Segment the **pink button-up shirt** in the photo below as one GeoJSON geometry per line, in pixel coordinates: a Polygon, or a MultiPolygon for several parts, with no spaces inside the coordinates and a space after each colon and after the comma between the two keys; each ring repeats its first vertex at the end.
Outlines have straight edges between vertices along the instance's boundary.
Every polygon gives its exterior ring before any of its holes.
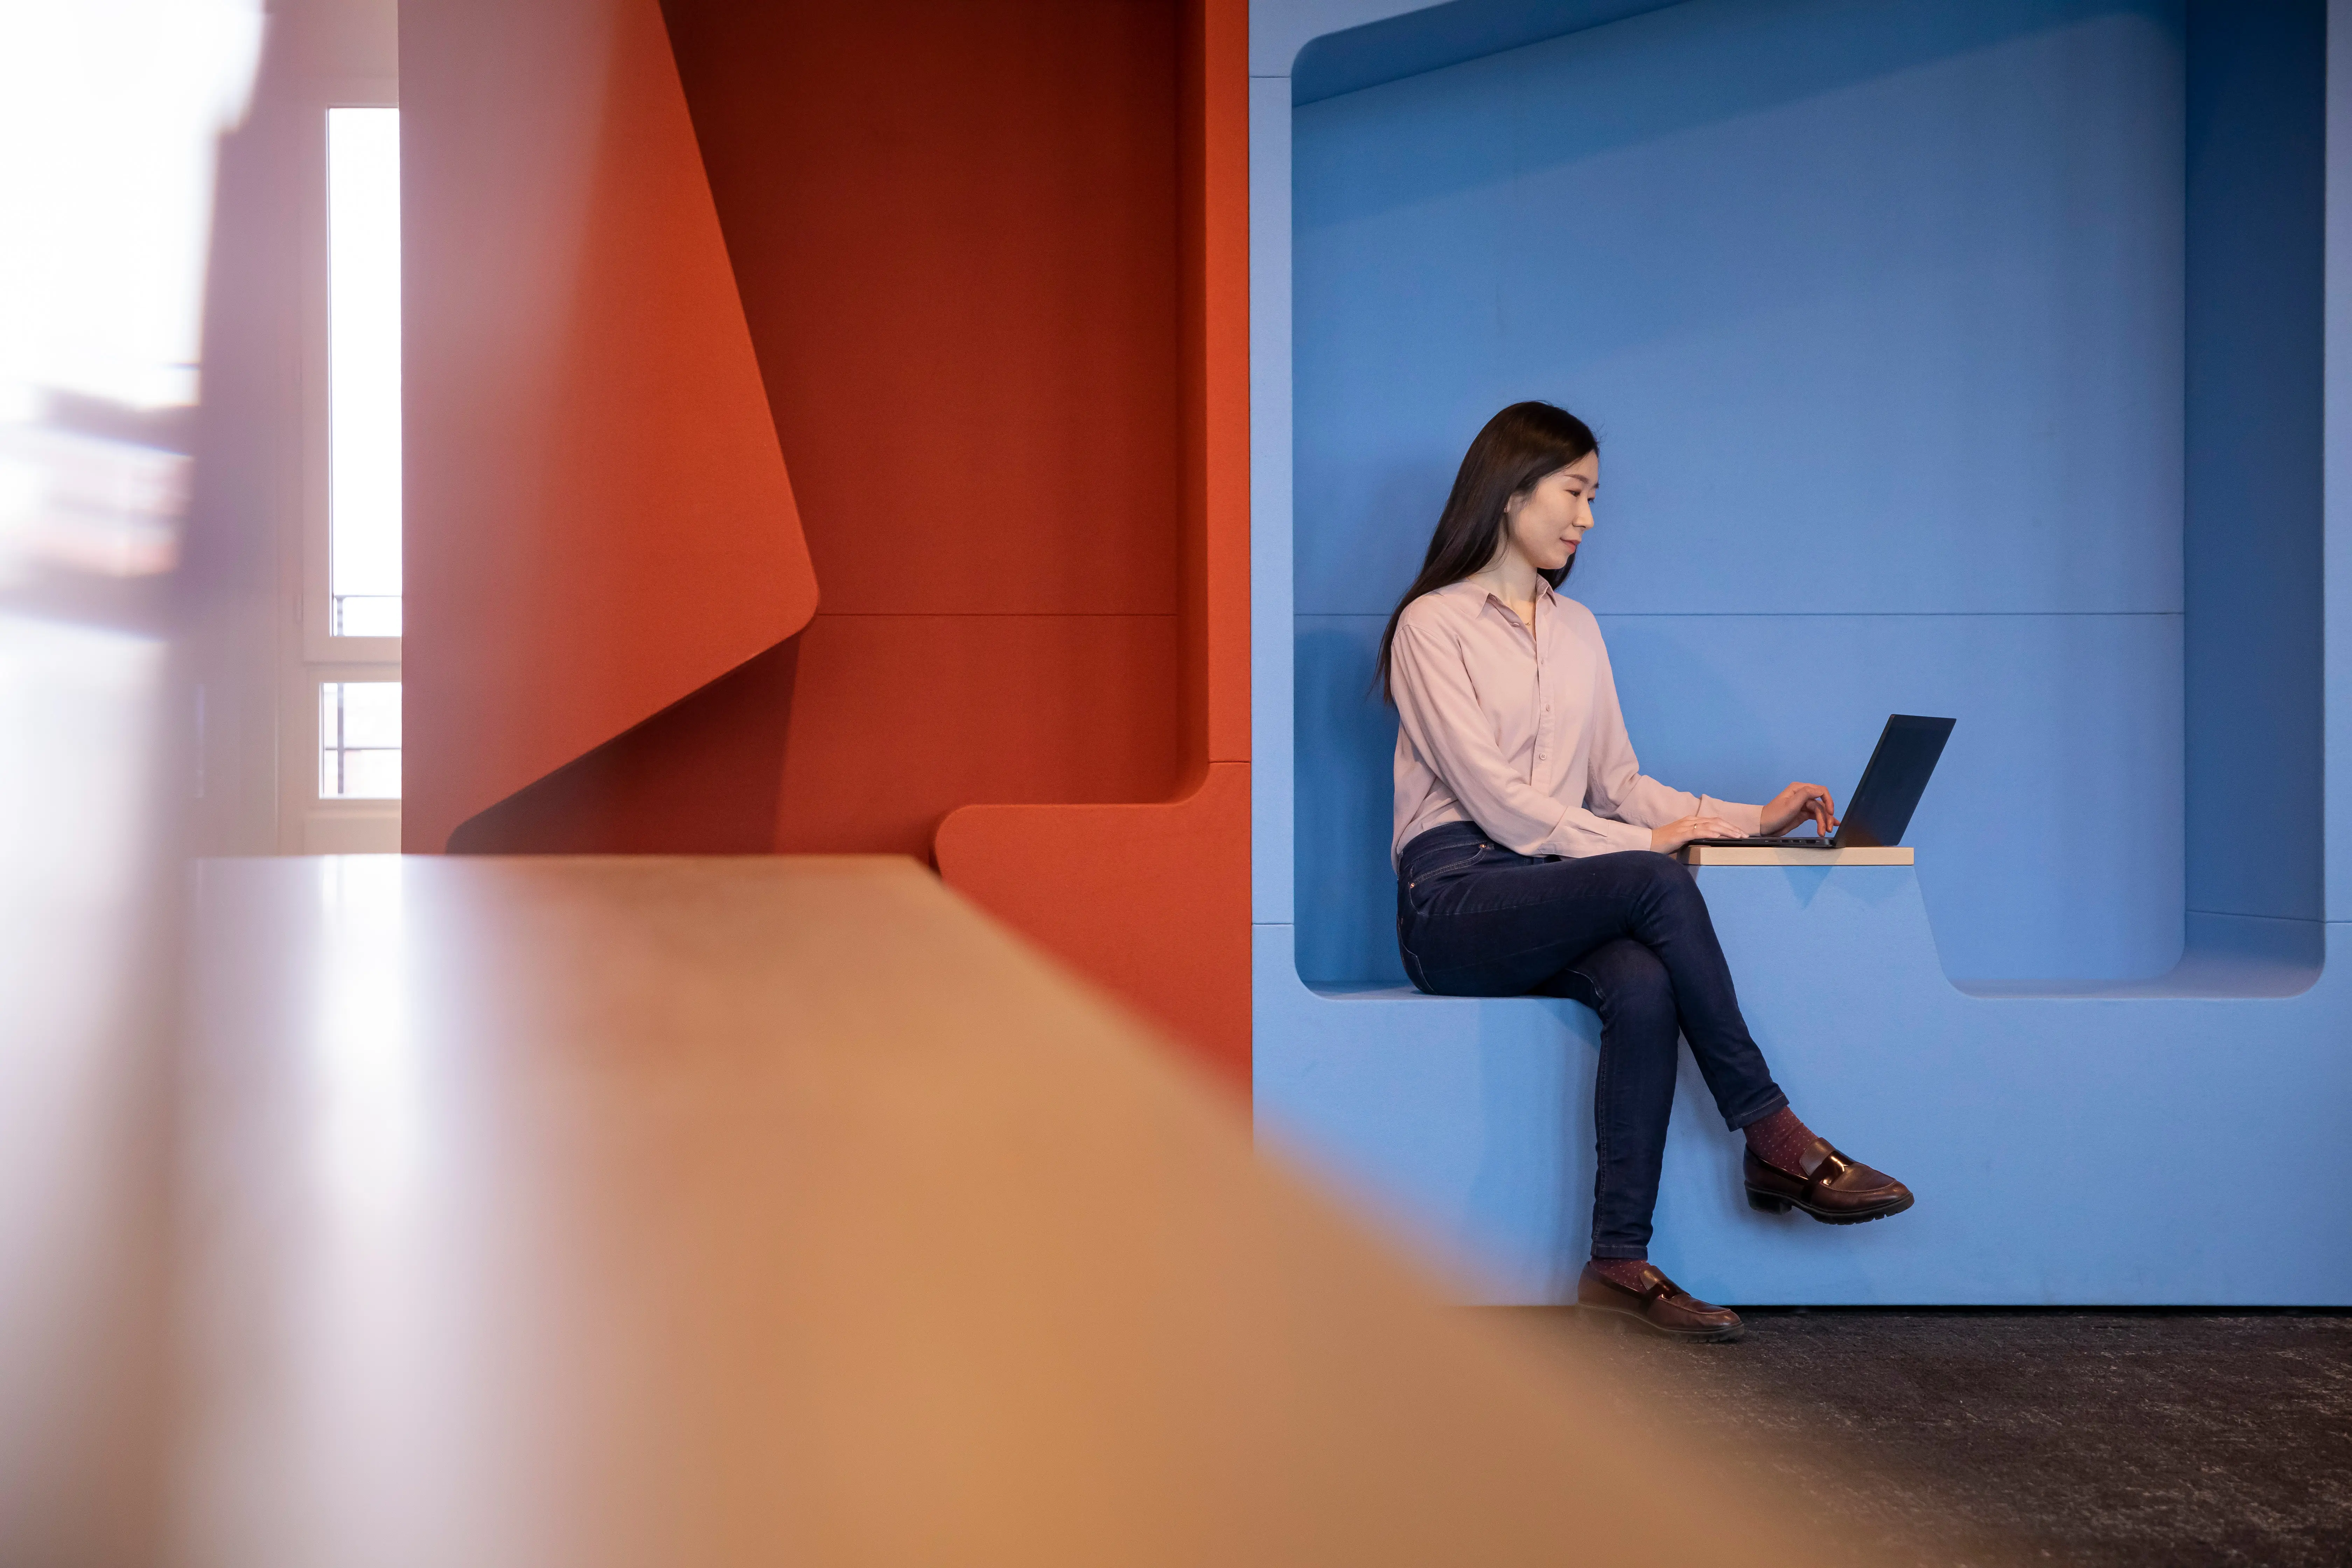
{"type": "Polygon", "coordinates": [[[1414,836],[1451,822],[1474,821],[1497,843],[1522,855],[1579,857],[1651,847],[1650,828],[1692,815],[1717,815],[1749,834],[1760,831],[1760,807],[1685,794],[1641,774],[1623,723],[1606,649],[1596,620],[1586,607],[1538,583],[1533,634],[1512,610],[1485,588],[1465,581],[1422,595],[1402,611],[1392,643],[1391,681],[1401,719],[1395,762],[1393,861],[1414,836]]]}

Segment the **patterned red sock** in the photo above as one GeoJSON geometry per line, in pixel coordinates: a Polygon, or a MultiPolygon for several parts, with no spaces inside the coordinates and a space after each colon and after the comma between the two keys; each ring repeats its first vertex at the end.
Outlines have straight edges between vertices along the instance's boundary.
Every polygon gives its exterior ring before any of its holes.
{"type": "Polygon", "coordinates": [[[1801,1158],[1818,1136],[1784,1106],[1771,1114],[1744,1129],[1748,1148],[1766,1163],[1782,1172],[1801,1176],[1801,1158]]]}
{"type": "Polygon", "coordinates": [[[1639,1290],[1643,1273],[1650,1266],[1645,1259],[1595,1258],[1591,1259],[1591,1267],[1594,1272],[1613,1284],[1630,1290],[1639,1290]]]}

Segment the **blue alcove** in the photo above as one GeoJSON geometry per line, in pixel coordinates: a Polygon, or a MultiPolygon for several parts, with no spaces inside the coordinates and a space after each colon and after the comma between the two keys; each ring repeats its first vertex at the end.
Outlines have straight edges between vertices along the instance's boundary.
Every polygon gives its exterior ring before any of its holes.
{"type": "MultiPolygon", "coordinates": [[[[1367,695],[1372,650],[1471,434],[1502,403],[1542,395],[1587,415],[1605,441],[1602,520],[1567,588],[1601,616],[1646,771],[1681,787],[1755,801],[1799,776],[1848,791],[1887,711],[1952,713],[1962,721],[1911,838],[1944,969],[1963,983],[2037,989],[2155,979],[2223,950],[2315,965],[2318,919],[2320,37],[2315,6],[2181,5],[2177,0],[1689,0],[1601,26],[1300,104],[1293,127],[1297,951],[1301,975],[1317,984],[1399,984],[1386,859],[1392,718],[1367,695]]],[[[1368,58],[1345,33],[1308,47],[1308,94],[1350,79],[1314,57],[1368,58]]]]}
{"type": "Polygon", "coordinates": [[[1692,1077],[1678,1095],[1656,1257],[1691,1288],[1731,1301],[2335,1301],[2352,1300],[2352,1157],[2336,1127],[2352,1100],[2352,989],[2324,961],[2352,905],[2342,821],[2352,804],[2352,596],[2321,478],[2333,452],[2323,387],[2352,408],[2325,306],[2352,278],[2325,249],[2326,194],[2352,169],[2326,142],[2352,88],[2344,1],[2086,0],[1258,0],[1253,10],[1254,629],[1257,1105],[1261,1133],[1461,1270],[1474,1300],[1556,1300],[1580,1258],[1591,1178],[1591,1015],[1565,1002],[1428,999],[1402,988],[1387,858],[1393,720],[1369,694],[1371,649],[1472,433],[1502,403],[1542,395],[1585,414],[1605,442],[1601,523],[1567,588],[1601,617],[1645,771],[1684,787],[1753,800],[1795,776],[1849,790],[1886,711],[1952,712],[1962,723],[1914,828],[1917,869],[1701,873],[1758,1035],[1807,1118],[1913,1181],[1920,1209],[1860,1233],[1767,1226],[1737,1204],[1736,1152],[1692,1077]],[[2260,1150],[2263,1171],[2219,1171],[2204,1150],[2260,1150]]]}

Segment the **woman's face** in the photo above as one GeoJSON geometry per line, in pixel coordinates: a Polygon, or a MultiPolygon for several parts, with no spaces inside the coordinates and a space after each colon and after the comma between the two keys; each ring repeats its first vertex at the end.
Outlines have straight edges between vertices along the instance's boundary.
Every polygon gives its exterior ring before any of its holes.
{"type": "Polygon", "coordinates": [[[1517,552],[1538,571],[1552,571],[1566,565],[1584,534],[1593,524],[1592,502],[1598,489],[1599,458],[1596,451],[1542,478],[1506,503],[1504,551],[1517,552]]]}

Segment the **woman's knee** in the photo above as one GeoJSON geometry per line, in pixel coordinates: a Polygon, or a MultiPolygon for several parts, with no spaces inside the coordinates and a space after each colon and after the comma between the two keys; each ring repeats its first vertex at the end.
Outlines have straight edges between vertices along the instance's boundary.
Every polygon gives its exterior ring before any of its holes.
{"type": "Polygon", "coordinates": [[[1696,880],[1691,871],[1676,855],[1652,851],[1641,858],[1653,881],[1664,887],[1696,888],[1696,880]]]}
{"type": "Polygon", "coordinates": [[[1675,1001],[1671,979],[1663,963],[1649,946],[1633,938],[1621,938],[1601,945],[1572,965],[1606,1005],[1603,1010],[1618,1016],[1653,1015],[1674,1016],[1675,1001]]]}
{"type": "Polygon", "coordinates": [[[1654,852],[1642,857],[1645,894],[1666,907],[1704,905],[1693,872],[1674,856],[1654,852]]]}

